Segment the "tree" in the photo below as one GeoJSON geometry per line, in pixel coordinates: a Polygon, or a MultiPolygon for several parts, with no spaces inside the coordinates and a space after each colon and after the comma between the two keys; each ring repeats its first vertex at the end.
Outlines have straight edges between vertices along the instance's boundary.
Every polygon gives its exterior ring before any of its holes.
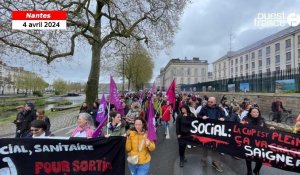
{"type": "Polygon", "coordinates": [[[45,82],[45,80],[43,80],[43,78],[34,73],[27,71],[23,71],[23,72],[16,74],[15,80],[14,85],[15,83],[18,92],[19,94],[19,90],[25,90],[25,94],[27,95],[28,91],[43,91],[47,86],[48,88],[48,83],[45,82]]]}
{"type": "Polygon", "coordinates": [[[65,81],[61,79],[58,79],[53,82],[53,87],[57,93],[58,92],[60,94],[66,93],[68,90],[68,83],[65,81]]]}
{"type": "Polygon", "coordinates": [[[44,0],[27,0],[23,1],[6,1],[0,3],[0,13],[2,20],[0,35],[0,41],[11,48],[45,59],[48,64],[58,58],[64,58],[74,54],[75,47],[79,40],[82,42],[88,43],[91,47],[92,55],[90,72],[86,86],[86,100],[90,105],[97,98],[100,70],[100,66],[101,56],[105,50],[106,46],[115,45],[121,42],[122,38],[128,39],[132,38],[138,41],[144,41],[150,48],[160,48],[171,45],[173,36],[178,27],[179,16],[181,15],[188,0],[93,0],[82,0],[66,1],[44,0]],[[39,9],[37,10],[64,10],[68,12],[67,24],[68,28],[67,31],[45,31],[27,30],[25,31],[11,30],[11,11],[20,9],[25,10],[39,9]]]}
{"type": "Polygon", "coordinates": [[[135,47],[130,50],[130,51],[125,58],[125,54],[124,56],[124,71],[123,68],[123,60],[118,63],[117,70],[118,71],[119,75],[123,75],[123,72],[128,81],[128,90],[130,89],[130,85],[133,84],[134,88],[138,90],[142,89],[145,83],[148,83],[151,79],[153,72],[154,64],[152,59],[146,49],[145,49],[140,45],[136,45],[135,47]]]}

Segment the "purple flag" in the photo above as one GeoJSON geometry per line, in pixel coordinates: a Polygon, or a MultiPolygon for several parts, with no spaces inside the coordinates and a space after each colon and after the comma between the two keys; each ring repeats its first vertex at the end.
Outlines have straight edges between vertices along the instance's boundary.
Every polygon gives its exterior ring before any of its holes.
{"type": "Polygon", "coordinates": [[[92,137],[94,138],[99,136],[100,134],[101,136],[102,129],[104,125],[107,121],[107,118],[105,114],[105,110],[107,107],[107,106],[104,94],[103,95],[99,103],[100,104],[98,110],[97,114],[96,119],[99,123],[99,124],[95,131],[94,132],[92,137]]]}
{"type": "Polygon", "coordinates": [[[148,131],[148,139],[152,141],[156,142],[157,138],[156,135],[155,120],[154,113],[154,109],[152,99],[152,95],[150,95],[149,99],[148,97],[149,102],[148,115],[147,119],[148,131]]]}
{"type": "Polygon", "coordinates": [[[116,111],[121,114],[122,117],[124,114],[124,112],[121,101],[120,100],[118,90],[115,82],[112,77],[111,75],[110,80],[110,103],[113,104],[114,104],[116,111]]]}
{"type": "Polygon", "coordinates": [[[106,119],[105,114],[105,110],[107,106],[106,100],[104,94],[103,95],[100,101],[99,102],[100,105],[99,106],[96,119],[100,124],[102,122],[105,117],[106,119]]]}

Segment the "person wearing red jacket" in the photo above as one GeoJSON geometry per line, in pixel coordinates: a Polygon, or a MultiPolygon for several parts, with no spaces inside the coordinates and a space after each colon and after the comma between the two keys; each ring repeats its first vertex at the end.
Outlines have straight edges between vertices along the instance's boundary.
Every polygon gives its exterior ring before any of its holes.
{"type": "Polygon", "coordinates": [[[169,138],[169,122],[173,113],[172,104],[168,101],[164,102],[163,101],[162,108],[162,120],[164,123],[165,128],[165,132],[166,138],[169,138]]]}

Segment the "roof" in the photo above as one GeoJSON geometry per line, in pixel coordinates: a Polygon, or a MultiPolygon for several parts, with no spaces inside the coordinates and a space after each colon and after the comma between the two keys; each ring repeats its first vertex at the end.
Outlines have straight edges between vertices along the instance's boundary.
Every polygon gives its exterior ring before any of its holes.
{"type": "Polygon", "coordinates": [[[274,34],[264,38],[254,43],[236,51],[230,52],[223,56],[219,59],[213,62],[213,63],[221,61],[224,59],[229,58],[227,57],[232,57],[243,54],[243,53],[251,51],[256,49],[267,45],[287,36],[288,36],[300,31],[300,25],[293,27],[289,27],[274,34]]]}

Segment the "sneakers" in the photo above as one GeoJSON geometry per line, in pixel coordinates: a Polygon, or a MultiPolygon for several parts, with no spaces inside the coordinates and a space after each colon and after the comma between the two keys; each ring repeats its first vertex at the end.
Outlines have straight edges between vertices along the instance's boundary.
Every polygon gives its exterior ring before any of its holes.
{"type": "Polygon", "coordinates": [[[214,161],[213,160],[212,165],[218,172],[223,172],[223,170],[221,166],[218,164],[220,163],[218,163],[214,161]]]}

